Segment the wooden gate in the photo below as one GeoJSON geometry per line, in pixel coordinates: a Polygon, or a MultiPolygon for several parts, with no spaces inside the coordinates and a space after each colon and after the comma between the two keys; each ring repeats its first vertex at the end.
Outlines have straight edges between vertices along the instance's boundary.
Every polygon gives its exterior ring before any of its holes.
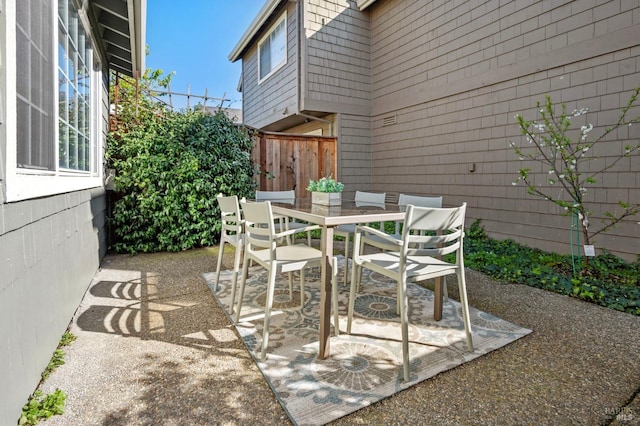
{"type": "Polygon", "coordinates": [[[257,132],[254,137],[254,146],[252,150],[252,159],[259,168],[257,179],[259,190],[295,190],[296,198],[306,198],[310,195],[306,190],[309,180],[316,180],[324,176],[332,176],[337,180],[337,139],[332,137],[261,132],[257,132]]]}

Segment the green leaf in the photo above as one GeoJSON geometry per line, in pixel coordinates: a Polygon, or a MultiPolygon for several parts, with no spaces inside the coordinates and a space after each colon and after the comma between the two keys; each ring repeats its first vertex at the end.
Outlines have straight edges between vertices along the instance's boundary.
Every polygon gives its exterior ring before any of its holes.
{"type": "Polygon", "coordinates": [[[255,191],[254,170],[250,155],[252,144],[250,132],[234,123],[222,112],[212,116],[197,112],[169,113],[161,117],[151,116],[128,128],[128,133],[120,132],[117,144],[108,146],[109,158],[118,159],[112,163],[117,169],[116,185],[120,193],[109,222],[114,228],[118,240],[114,245],[115,251],[128,253],[162,251],[174,251],[215,244],[219,239],[220,219],[215,197],[220,192],[250,198],[255,191]],[[121,156],[122,151],[127,153],[126,158],[121,156]]]}

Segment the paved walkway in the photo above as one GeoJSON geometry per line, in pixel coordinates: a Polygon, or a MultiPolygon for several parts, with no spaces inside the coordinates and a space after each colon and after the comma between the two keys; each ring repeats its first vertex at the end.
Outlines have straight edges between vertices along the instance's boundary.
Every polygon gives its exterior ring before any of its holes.
{"type": "MultiPolygon", "coordinates": [[[[41,388],[47,393],[58,387],[68,394],[65,414],[46,421],[46,425],[202,425],[289,424],[288,418],[202,278],[202,273],[215,270],[216,249],[204,249],[171,254],[107,255],[70,326],[77,339],[66,351],[65,364],[57,369],[41,388]]],[[[430,379],[392,397],[339,420],[333,424],[462,425],[561,425],[640,424],[640,318],[526,286],[500,284],[470,270],[467,275],[470,303],[477,308],[533,330],[531,334],[499,350],[430,379]]],[[[226,269],[232,266],[231,254],[225,260],[226,269]]],[[[449,293],[455,298],[453,285],[449,293]]]]}

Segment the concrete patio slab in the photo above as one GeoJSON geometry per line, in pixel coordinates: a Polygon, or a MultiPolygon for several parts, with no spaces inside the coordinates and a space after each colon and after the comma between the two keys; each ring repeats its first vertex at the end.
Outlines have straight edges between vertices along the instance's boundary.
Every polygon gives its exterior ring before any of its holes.
{"type": "MultiPolygon", "coordinates": [[[[46,421],[48,425],[124,425],[289,424],[289,420],[203,279],[202,273],[215,270],[216,249],[201,249],[187,252],[106,256],[69,329],[78,339],[65,349],[65,361],[40,388],[46,393],[60,387],[68,396],[64,414],[46,421]]],[[[366,424],[455,425],[492,424],[640,424],[638,393],[640,389],[640,318],[527,286],[499,283],[479,273],[467,271],[470,305],[534,331],[529,335],[509,345],[333,422],[338,425],[366,424]]],[[[224,268],[233,267],[232,251],[225,255],[224,268]]],[[[456,297],[454,285],[449,287],[451,297],[456,297]]]]}

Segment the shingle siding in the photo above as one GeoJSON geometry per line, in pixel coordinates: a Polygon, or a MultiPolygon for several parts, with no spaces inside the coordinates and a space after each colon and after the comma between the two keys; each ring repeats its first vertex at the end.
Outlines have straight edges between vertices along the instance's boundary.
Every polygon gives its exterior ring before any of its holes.
{"type": "MultiPolygon", "coordinates": [[[[499,238],[513,238],[538,247],[567,252],[570,222],[554,204],[528,196],[524,187],[511,185],[522,165],[508,145],[509,141],[522,142],[514,115],[519,112],[528,120],[538,118],[535,104],[549,94],[555,103],[565,102],[568,110],[587,107],[592,111],[585,119],[598,128],[591,135],[599,136],[604,125],[615,122],[632,89],[640,83],[640,28],[637,24],[640,5],[622,7],[622,2],[502,2],[453,2],[387,1],[371,6],[373,111],[372,124],[372,188],[378,191],[444,195],[446,204],[469,203],[469,220],[478,219],[491,234],[499,238]],[[383,118],[396,115],[397,125],[382,126],[383,118]],[[635,46],[631,40],[633,33],[637,35],[635,46]]],[[[599,223],[604,211],[615,209],[618,200],[637,202],[640,198],[639,186],[640,162],[635,154],[615,164],[589,192],[593,197],[594,218],[591,223],[599,223]]],[[[597,245],[631,259],[640,252],[637,220],[627,220],[616,229],[597,239],[597,245]]],[[[614,161],[627,143],[637,142],[640,132],[638,125],[619,130],[611,140],[594,151],[603,158],[590,164],[584,171],[593,171],[614,161]]]]}
{"type": "Polygon", "coordinates": [[[371,91],[369,15],[358,10],[354,2],[343,0],[322,1],[318,0],[304,1],[305,28],[303,53],[305,58],[301,96],[303,109],[338,113],[337,128],[340,136],[338,142],[338,177],[347,186],[346,196],[353,195],[355,189],[367,190],[371,184],[371,126],[370,119],[371,91]]]}
{"type": "MultiPolygon", "coordinates": [[[[588,57],[593,46],[602,49],[602,40],[595,39],[597,22],[593,20],[595,8],[585,9],[583,2],[554,3],[552,8],[545,2],[508,2],[497,8],[498,2],[484,2],[476,7],[476,2],[461,2],[458,6],[453,2],[384,2],[380,7],[372,6],[372,59],[374,99],[384,101],[400,91],[405,98],[418,83],[422,92],[428,92],[430,87],[438,87],[485,74],[521,63],[528,59],[526,74],[549,65],[550,53],[566,48],[588,57]]],[[[620,11],[620,2],[608,2],[607,13],[601,13],[604,20],[618,19],[618,24],[605,34],[627,29],[637,33],[633,26],[633,10],[620,11]]]]}
{"type": "Polygon", "coordinates": [[[348,114],[340,114],[338,122],[338,131],[340,136],[338,146],[338,176],[341,182],[345,184],[345,193],[346,197],[353,196],[356,190],[366,191],[371,189],[371,124],[370,117],[366,116],[359,116],[348,114]]]}
{"type": "MultiPolygon", "coordinates": [[[[75,312],[107,249],[106,232],[106,199],[104,187],[89,189],[8,203],[0,201],[0,336],[2,340],[0,347],[0,424],[16,424],[22,408],[41,380],[41,376],[75,312]]],[[[103,101],[101,114],[104,136],[102,150],[106,141],[108,117],[108,81],[103,78],[102,97],[103,101]]],[[[0,92],[6,92],[5,84],[0,80],[0,92]]],[[[5,125],[0,133],[6,138],[5,125]]],[[[6,124],[6,116],[2,114],[2,122],[6,124]]],[[[2,107],[0,115],[7,110],[2,107]]],[[[0,40],[4,34],[0,29],[0,40]]],[[[7,151],[3,145],[0,151],[7,151]]]]}
{"type": "MultiPolygon", "coordinates": [[[[260,34],[252,47],[243,57],[243,117],[245,124],[258,128],[266,126],[288,114],[297,111],[297,86],[298,82],[297,73],[298,66],[297,61],[298,54],[297,27],[297,16],[295,4],[287,4],[286,8],[287,16],[287,63],[273,74],[259,84],[258,74],[258,41],[265,33],[260,34]]],[[[274,21],[279,18],[285,9],[281,9],[274,17],[274,21]]],[[[271,27],[267,26],[267,30],[271,27]]]]}
{"type": "MultiPolygon", "coordinates": [[[[306,0],[296,3],[303,8],[299,93],[302,110],[335,113],[338,139],[339,178],[347,184],[347,191],[365,190],[445,196],[445,204],[469,203],[469,222],[478,218],[493,237],[514,239],[545,249],[568,252],[570,219],[561,215],[560,207],[528,195],[524,187],[511,185],[522,165],[508,144],[522,141],[514,114],[522,114],[529,120],[538,118],[536,106],[548,93],[556,104],[565,102],[568,110],[585,107],[591,111],[585,119],[597,127],[591,135],[600,136],[603,126],[614,123],[634,88],[640,84],[640,0],[518,1],[379,0],[361,12],[353,0],[306,0]]],[[[640,162],[636,154],[615,164],[590,190],[595,223],[619,201],[640,201],[640,162]]],[[[289,73],[287,82],[273,92],[245,92],[245,104],[254,108],[258,123],[278,121],[273,104],[290,105],[293,94],[288,84],[297,78],[289,73]]],[[[635,217],[598,239],[596,244],[632,261],[639,252],[640,227],[635,217]]],[[[613,162],[627,143],[638,143],[639,125],[620,129],[592,152],[599,157],[584,170],[595,171],[613,162]]],[[[249,50],[245,73],[254,67],[249,50]]],[[[544,172],[538,164],[530,164],[534,172],[544,172]]]]}
{"type": "Polygon", "coordinates": [[[369,27],[367,15],[359,11],[352,2],[345,0],[319,1],[310,0],[306,2],[304,11],[305,21],[305,60],[306,70],[304,77],[307,83],[302,95],[303,107],[313,101],[314,108],[318,109],[322,105],[334,112],[346,112],[341,106],[347,105],[363,108],[368,112],[371,91],[370,80],[370,50],[369,27]]]}
{"type": "MultiPolygon", "coordinates": [[[[0,374],[5,385],[0,391],[3,401],[7,401],[7,407],[22,407],[39,382],[41,373],[45,368],[59,342],[93,277],[106,250],[105,232],[106,202],[103,187],[48,197],[0,205],[0,258],[2,262],[2,273],[0,277],[0,310],[3,314],[0,324],[0,335],[5,339],[0,349],[0,374]]],[[[20,413],[14,411],[12,416],[3,410],[0,416],[3,424],[14,424],[20,413]]]]}

